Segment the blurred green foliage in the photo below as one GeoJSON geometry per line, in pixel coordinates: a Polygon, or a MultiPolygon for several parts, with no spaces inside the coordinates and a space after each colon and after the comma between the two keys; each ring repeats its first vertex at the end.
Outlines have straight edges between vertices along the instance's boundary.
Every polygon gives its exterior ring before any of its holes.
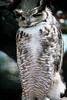
{"type": "Polygon", "coordinates": [[[16,62],[4,53],[0,51],[0,98],[3,100],[7,99],[8,100],[10,97],[10,100],[12,99],[13,100],[17,100],[21,99],[21,87],[19,78],[17,66],[16,62]]]}

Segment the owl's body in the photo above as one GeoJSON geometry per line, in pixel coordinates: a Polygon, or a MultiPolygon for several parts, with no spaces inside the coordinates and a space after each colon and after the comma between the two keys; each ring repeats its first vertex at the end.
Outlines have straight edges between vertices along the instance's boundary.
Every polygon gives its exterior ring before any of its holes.
{"type": "Polygon", "coordinates": [[[63,57],[63,45],[62,36],[59,27],[58,23],[54,17],[52,15],[50,11],[46,8],[46,10],[41,13],[43,14],[39,16],[39,19],[35,18],[31,18],[31,23],[28,27],[23,24],[21,28],[18,30],[16,38],[17,50],[17,61],[20,73],[21,80],[21,84],[23,89],[23,100],[45,100],[46,97],[50,98],[52,100],[59,100],[60,98],[60,94],[65,92],[65,86],[62,81],[60,75],[61,66],[63,57]]]}

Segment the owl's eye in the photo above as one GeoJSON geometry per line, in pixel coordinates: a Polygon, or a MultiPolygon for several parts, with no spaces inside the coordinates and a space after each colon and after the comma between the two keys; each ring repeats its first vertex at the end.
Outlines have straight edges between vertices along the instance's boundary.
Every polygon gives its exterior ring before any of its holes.
{"type": "Polygon", "coordinates": [[[22,19],[24,22],[25,19],[22,15],[22,19]]]}
{"type": "Polygon", "coordinates": [[[21,20],[25,20],[25,18],[20,14],[16,14],[16,18],[21,18],[21,20]]]}
{"type": "Polygon", "coordinates": [[[15,12],[16,18],[19,18],[21,15],[22,14],[16,13],[15,12]]]}
{"type": "Polygon", "coordinates": [[[34,14],[33,17],[38,17],[43,15],[40,13],[36,13],[38,14],[34,14]]]}

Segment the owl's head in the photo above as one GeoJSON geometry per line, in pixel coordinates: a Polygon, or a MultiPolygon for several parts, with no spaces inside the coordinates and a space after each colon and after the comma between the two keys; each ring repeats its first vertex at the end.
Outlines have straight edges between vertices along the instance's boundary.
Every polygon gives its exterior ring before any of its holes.
{"type": "Polygon", "coordinates": [[[38,11],[39,8],[37,7],[35,8],[30,11],[25,12],[25,11],[18,9],[16,9],[16,13],[20,16],[17,18],[17,21],[20,27],[28,27],[33,26],[37,24],[46,19],[48,15],[46,11],[47,10],[45,10],[41,12],[38,11]]]}
{"type": "Polygon", "coordinates": [[[24,11],[21,9],[16,9],[15,11],[17,15],[18,13],[19,17],[17,19],[18,23],[20,27],[27,27],[35,25],[43,20],[43,18],[45,18],[47,14],[45,14],[46,10],[45,12],[46,5],[45,1],[46,3],[46,0],[41,0],[40,5],[41,6],[36,7],[33,9],[32,10],[24,11]],[[44,5],[43,6],[43,4],[44,4],[44,5]],[[44,13],[43,14],[43,12],[44,12],[44,13]]]}

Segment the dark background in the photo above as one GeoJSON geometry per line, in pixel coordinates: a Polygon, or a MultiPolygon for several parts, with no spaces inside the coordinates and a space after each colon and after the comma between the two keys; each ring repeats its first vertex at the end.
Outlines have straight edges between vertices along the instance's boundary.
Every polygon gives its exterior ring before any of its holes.
{"type": "MultiPolygon", "coordinates": [[[[17,21],[16,22],[16,17],[14,11],[16,8],[20,8],[24,10],[29,9],[31,9],[39,5],[39,1],[41,0],[0,0],[0,100],[21,100],[21,86],[19,78],[17,66],[16,61],[16,41],[15,39],[16,35],[16,31],[17,31],[19,27],[17,21]],[[12,64],[13,63],[15,64],[12,64]]],[[[65,22],[61,23],[61,25],[63,35],[67,36],[67,8],[66,3],[67,5],[67,0],[46,0],[47,2],[48,8],[49,6],[55,16],[60,22],[60,19],[64,19],[62,20],[65,22]],[[57,15],[58,10],[59,12],[61,9],[62,13],[63,14],[57,15]]],[[[65,50],[64,55],[63,64],[62,68],[63,70],[62,76],[64,77],[64,81],[65,81],[67,85],[67,50],[65,50]]],[[[67,90],[65,93],[65,96],[67,96],[67,90]]],[[[67,47],[66,43],[65,46],[66,47],[67,47]]]]}

